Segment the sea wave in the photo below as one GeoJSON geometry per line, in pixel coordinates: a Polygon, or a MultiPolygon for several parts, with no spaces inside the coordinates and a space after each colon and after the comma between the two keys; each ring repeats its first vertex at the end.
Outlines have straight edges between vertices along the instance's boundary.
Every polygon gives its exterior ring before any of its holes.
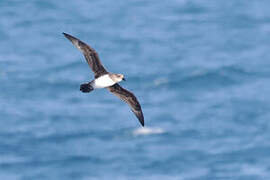
{"type": "Polygon", "coordinates": [[[133,135],[137,136],[138,135],[144,135],[157,134],[161,134],[165,133],[165,130],[161,128],[154,127],[150,128],[152,127],[143,127],[141,128],[136,129],[133,131],[133,135]]]}

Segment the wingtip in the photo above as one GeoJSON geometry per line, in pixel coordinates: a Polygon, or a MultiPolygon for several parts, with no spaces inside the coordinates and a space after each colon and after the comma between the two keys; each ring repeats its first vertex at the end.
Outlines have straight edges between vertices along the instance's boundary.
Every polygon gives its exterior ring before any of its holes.
{"type": "Polygon", "coordinates": [[[71,40],[75,38],[74,37],[64,32],[62,33],[67,39],[71,40]]]}
{"type": "Polygon", "coordinates": [[[64,32],[63,33],[63,34],[68,40],[72,42],[72,44],[74,44],[80,51],[81,49],[81,48],[79,44],[79,43],[84,44],[83,42],[73,36],[68,34],[64,32]]]}
{"type": "Polygon", "coordinates": [[[138,111],[132,110],[133,112],[136,116],[142,126],[144,127],[145,123],[144,125],[144,116],[141,110],[141,109],[138,111]]]}
{"type": "Polygon", "coordinates": [[[139,119],[140,124],[144,127],[144,117],[143,119],[139,119]]]}

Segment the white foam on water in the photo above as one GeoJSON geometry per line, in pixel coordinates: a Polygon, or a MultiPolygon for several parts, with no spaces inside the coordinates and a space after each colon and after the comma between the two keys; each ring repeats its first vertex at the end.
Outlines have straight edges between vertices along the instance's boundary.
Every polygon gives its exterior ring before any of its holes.
{"type": "Polygon", "coordinates": [[[154,81],[154,85],[157,86],[168,83],[168,79],[166,78],[159,78],[155,80],[154,81]]]}
{"type": "Polygon", "coordinates": [[[136,129],[133,131],[133,135],[144,135],[157,134],[161,134],[165,132],[166,131],[161,128],[157,128],[151,127],[153,128],[147,127],[142,127],[137,129],[136,129]]]}

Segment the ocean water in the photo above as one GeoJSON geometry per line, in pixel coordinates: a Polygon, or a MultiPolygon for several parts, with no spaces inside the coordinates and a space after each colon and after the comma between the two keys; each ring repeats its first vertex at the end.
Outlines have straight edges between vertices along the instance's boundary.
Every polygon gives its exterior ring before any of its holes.
{"type": "Polygon", "coordinates": [[[220,1],[180,0],[159,1],[125,0],[114,1],[106,0],[83,0],[71,1],[49,0],[0,0],[0,180],[16,180],[71,179],[90,180],[94,179],[145,180],[265,180],[270,179],[270,13],[270,1],[264,0],[257,1],[235,0],[220,1]],[[95,48],[108,71],[125,74],[127,81],[119,84],[135,93],[140,102],[145,116],[145,128],[141,128],[139,123],[127,105],[104,89],[85,94],[79,91],[79,85],[92,79],[93,75],[80,52],[63,36],[62,31],[71,34],[83,40],[95,48]]]}

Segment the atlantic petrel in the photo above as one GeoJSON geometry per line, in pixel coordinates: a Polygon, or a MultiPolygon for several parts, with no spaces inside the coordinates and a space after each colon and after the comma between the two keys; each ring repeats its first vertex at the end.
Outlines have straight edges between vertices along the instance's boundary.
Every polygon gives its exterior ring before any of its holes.
{"type": "Polygon", "coordinates": [[[83,54],[88,64],[94,73],[94,80],[91,81],[80,85],[80,90],[84,93],[88,93],[95,89],[104,88],[106,88],[112,93],[125,102],[129,105],[132,111],[136,116],[140,122],[143,127],[144,125],[144,117],[142,112],[141,107],[136,97],[129,91],[121,87],[118,83],[119,82],[123,80],[125,81],[124,75],[122,74],[118,74],[107,72],[100,60],[97,52],[91,47],[85,43],[78,39],[68,34],[64,33],[63,33],[65,37],[71,41],[83,54]]]}

